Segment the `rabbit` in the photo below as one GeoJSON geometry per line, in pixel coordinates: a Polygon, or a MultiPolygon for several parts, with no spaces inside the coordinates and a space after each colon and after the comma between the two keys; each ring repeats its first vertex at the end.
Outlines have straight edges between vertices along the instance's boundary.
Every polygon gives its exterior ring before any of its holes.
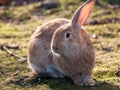
{"type": "Polygon", "coordinates": [[[62,78],[67,77],[71,78],[76,85],[94,86],[95,85],[95,81],[92,78],[92,74],[91,76],[95,63],[95,55],[94,48],[89,36],[86,31],[81,28],[81,27],[87,20],[92,10],[93,5],[94,7],[95,0],[87,0],[82,6],[77,9],[73,15],[72,20],[65,19],[63,18],[59,18],[49,21],[46,23],[40,26],[33,34],[30,39],[30,41],[28,47],[28,62],[29,66],[34,74],[38,75],[42,77],[47,76],[49,76],[53,78],[62,78]]]}

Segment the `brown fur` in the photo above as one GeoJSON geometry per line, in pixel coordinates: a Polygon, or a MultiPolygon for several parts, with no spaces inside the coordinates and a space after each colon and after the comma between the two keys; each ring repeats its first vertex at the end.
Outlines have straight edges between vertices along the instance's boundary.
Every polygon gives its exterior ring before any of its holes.
{"type": "MultiPolygon", "coordinates": [[[[56,64],[63,70],[66,75],[71,76],[78,73],[91,74],[91,72],[94,66],[95,56],[94,49],[92,44],[89,38],[89,35],[83,30],[81,30],[79,34],[80,38],[80,39],[75,38],[75,40],[74,39],[70,41],[72,43],[71,46],[70,45],[69,43],[68,47],[70,46],[71,49],[72,47],[73,42],[74,43],[78,41],[75,41],[76,39],[81,41],[80,42],[79,44],[78,42],[79,47],[78,45],[79,49],[78,47],[75,51],[73,50],[66,53],[68,53],[73,51],[76,53],[72,55],[71,53],[71,55],[67,57],[68,56],[62,56],[64,50],[65,51],[66,51],[64,47],[61,42],[64,42],[64,38],[60,38],[62,37],[61,34],[62,36],[61,32],[56,32],[54,36],[53,34],[53,39],[54,39],[53,43],[58,47],[58,53],[61,54],[61,57],[54,56],[54,59],[53,59],[56,64]]],[[[66,29],[64,32],[63,30],[65,29],[60,29],[62,30],[62,34],[63,32],[64,34],[66,30],[70,30],[71,29],[66,29]]],[[[60,31],[59,29],[58,31],[60,31]]]]}
{"type": "Polygon", "coordinates": [[[29,44],[28,51],[28,63],[33,72],[37,74],[45,74],[51,77],[57,78],[61,78],[65,76],[67,76],[71,78],[75,83],[75,84],[79,85],[94,86],[95,84],[94,80],[91,77],[92,71],[94,67],[95,61],[95,54],[93,46],[91,42],[88,34],[82,28],[81,30],[81,25],[86,21],[91,11],[92,7],[94,4],[94,0],[89,0],[81,6],[75,13],[71,22],[69,20],[60,18],[61,19],[56,19],[48,22],[44,24],[35,31],[31,37],[29,44]],[[89,12],[84,15],[84,11],[87,12],[89,12]]]}
{"type": "Polygon", "coordinates": [[[45,72],[45,64],[46,66],[50,63],[53,63],[52,57],[51,53],[49,54],[51,39],[54,32],[58,27],[64,24],[69,22],[69,20],[65,19],[58,19],[51,21],[38,28],[33,34],[31,37],[29,44],[28,51],[28,63],[30,63],[34,64],[42,69],[41,71],[35,71],[33,72],[38,73],[45,72]],[[44,60],[45,59],[47,60],[44,60]]]}

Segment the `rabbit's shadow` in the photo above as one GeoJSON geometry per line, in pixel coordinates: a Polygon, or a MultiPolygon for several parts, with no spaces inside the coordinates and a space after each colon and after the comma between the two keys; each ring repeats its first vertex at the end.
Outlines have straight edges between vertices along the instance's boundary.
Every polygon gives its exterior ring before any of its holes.
{"type": "Polygon", "coordinates": [[[8,81],[10,82],[5,84],[14,84],[19,86],[23,88],[29,88],[34,86],[35,87],[41,85],[47,85],[47,87],[48,87],[52,90],[119,90],[119,87],[118,87],[114,85],[112,85],[106,82],[102,81],[94,80],[96,81],[96,85],[94,87],[90,87],[80,86],[74,85],[73,81],[69,78],[67,77],[66,77],[62,79],[45,78],[41,79],[38,77],[29,78],[28,76],[23,76],[25,77],[18,78],[18,77],[15,79],[11,81],[8,81]]]}

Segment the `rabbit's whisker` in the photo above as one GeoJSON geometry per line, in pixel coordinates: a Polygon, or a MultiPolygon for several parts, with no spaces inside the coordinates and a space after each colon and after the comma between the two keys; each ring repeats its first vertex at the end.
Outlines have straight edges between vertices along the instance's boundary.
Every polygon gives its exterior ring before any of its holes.
{"type": "Polygon", "coordinates": [[[51,50],[48,50],[48,57],[51,53],[52,54],[51,50]]]}

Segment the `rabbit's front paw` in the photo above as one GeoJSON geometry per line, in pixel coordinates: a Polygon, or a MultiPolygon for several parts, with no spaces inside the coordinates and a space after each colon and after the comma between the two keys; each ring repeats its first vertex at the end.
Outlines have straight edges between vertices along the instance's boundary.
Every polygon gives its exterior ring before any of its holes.
{"type": "Polygon", "coordinates": [[[74,75],[72,78],[75,84],[79,86],[83,86],[82,80],[80,74],[76,74],[78,75],[74,75]]]}
{"type": "Polygon", "coordinates": [[[79,80],[74,80],[74,83],[79,86],[83,86],[83,84],[81,80],[82,79],[77,79],[79,80]]]}
{"type": "Polygon", "coordinates": [[[83,85],[88,86],[94,86],[95,85],[95,81],[90,77],[88,76],[84,76],[86,77],[82,77],[82,81],[83,85]]]}

